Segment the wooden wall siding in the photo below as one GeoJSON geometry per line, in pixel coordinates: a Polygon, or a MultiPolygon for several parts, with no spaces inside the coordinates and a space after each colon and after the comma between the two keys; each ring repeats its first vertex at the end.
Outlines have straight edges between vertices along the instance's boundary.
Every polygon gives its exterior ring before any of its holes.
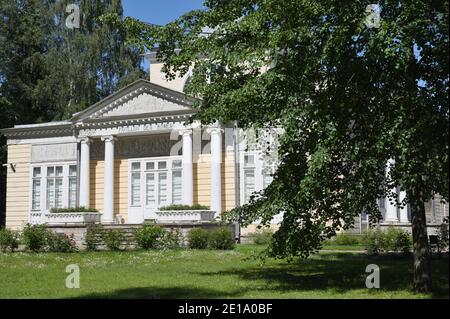
{"type": "MultiPolygon", "coordinates": [[[[114,164],[114,214],[116,215],[120,213],[127,223],[128,197],[128,159],[115,159],[114,164]]],[[[104,160],[99,161],[90,161],[90,206],[100,211],[103,211],[104,191],[104,160]]]]}
{"type": "Polygon", "coordinates": [[[13,163],[16,165],[14,173],[9,167],[7,173],[7,184],[6,207],[6,227],[13,229],[18,229],[23,227],[28,222],[29,208],[30,161],[31,159],[31,147],[30,143],[25,145],[8,145],[8,163],[13,163]]]}
{"type": "MultiPolygon", "coordinates": [[[[210,172],[211,166],[211,158],[210,154],[205,154],[194,157],[193,172],[193,198],[194,204],[198,204],[210,206],[210,198],[211,192],[210,188],[211,176],[210,172]]],[[[222,210],[224,211],[229,210],[235,207],[234,186],[234,158],[233,153],[224,153],[222,158],[223,158],[221,173],[222,173],[222,210]]]]}

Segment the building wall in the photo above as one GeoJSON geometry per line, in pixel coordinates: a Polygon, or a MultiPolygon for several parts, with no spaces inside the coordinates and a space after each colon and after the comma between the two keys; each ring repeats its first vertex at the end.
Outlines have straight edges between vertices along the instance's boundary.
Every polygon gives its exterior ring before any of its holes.
{"type": "Polygon", "coordinates": [[[177,77],[173,80],[171,81],[167,81],[163,75],[161,73],[161,69],[163,65],[162,63],[152,63],[150,67],[150,80],[151,82],[164,87],[167,88],[177,91],[181,92],[183,91],[184,81],[186,77],[177,77]]]}
{"type": "MultiPolygon", "coordinates": [[[[211,184],[211,177],[210,173],[211,165],[211,154],[203,154],[194,157],[193,172],[193,178],[194,182],[193,189],[193,198],[194,204],[199,204],[207,206],[210,206],[211,184]]],[[[235,195],[234,172],[234,157],[232,152],[228,152],[222,155],[222,167],[221,171],[222,177],[222,211],[230,210],[235,207],[235,195]]]]}
{"type": "MultiPolygon", "coordinates": [[[[114,215],[121,214],[123,219],[127,222],[128,212],[128,159],[115,159],[114,164],[114,215]]],[[[103,211],[104,192],[104,160],[91,160],[90,165],[90,207],[94,208],[100,211],[103,211]]]]}
{"type": "Polygon", "coordinates": [[[7,178],[6,211],[6,227],[12,229],[18,229],[28,222],[29,208],[30,163],[31,157],[31,144],[24,144],[20,145],[8,145],[8,158],[7,163],[15,163],[15,173],[9,166],[7,172],[7,178]]]}

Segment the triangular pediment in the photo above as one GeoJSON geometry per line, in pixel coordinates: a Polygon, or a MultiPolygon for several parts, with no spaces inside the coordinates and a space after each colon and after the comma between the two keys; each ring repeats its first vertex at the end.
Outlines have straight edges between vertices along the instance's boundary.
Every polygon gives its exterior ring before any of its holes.
{"type": "Polygon", "coordinates": [[[176,114],[182,112],[188,112],[192,110],[193,99],[182,93],[168,89],[145,80],[139,80],[131,84],[83,111],[74,115],[72,121],[77,121],[113,118],[122,117],[135,117],[140,115],[163,114],[176,114]]]}

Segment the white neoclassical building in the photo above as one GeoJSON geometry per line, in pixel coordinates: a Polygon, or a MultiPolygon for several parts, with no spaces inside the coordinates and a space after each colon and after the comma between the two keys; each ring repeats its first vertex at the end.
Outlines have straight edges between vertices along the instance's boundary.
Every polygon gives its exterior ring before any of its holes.
{"type": "MultiPolygon", "coordinates": [[[[270,184],[277,161],[266,161],[259,148],[252,148],[249,135],[230,124],[203,126],[195,122],[188,124],[188,120],[196,112],[192,107],[194,100],[182,93],[188,76],[167,82],[161,71],[162,66],[151,54],[150,80],[140,80],[118,91],[65,121],[28,125],[20,125],[0,131],[7,137],[8,151],[8,163],[3,163],[7,170],[6,227],[15,229],[23,227],[27,223],[41,223],[51,221],[54,216],[51,212],[52,208],[89,207],[100,211],[102,223],[142,224],[146,219],[158,222],[206,222],[218,217],[222,213],[248,201],[252,193],[262,189],[270,184]],[[164,211],[159,208],[174,204],[209,206],[203,210],[164,211]]],[[[381,199],[379,205],[384,217],[384,223],[406,225],[410,223],[408,207],[400,208],[385,199],[381,199]]],[[[427,204],[429,224],[440,224],[449,207],[437,200],[427,204]]],[[[399,191],[400,200],[405,195],[399,191]]],[[[275,225],[281,216],[274,219],[275,225]]],[[[365,221],[362,215],[360,226],[365,221]]]]}

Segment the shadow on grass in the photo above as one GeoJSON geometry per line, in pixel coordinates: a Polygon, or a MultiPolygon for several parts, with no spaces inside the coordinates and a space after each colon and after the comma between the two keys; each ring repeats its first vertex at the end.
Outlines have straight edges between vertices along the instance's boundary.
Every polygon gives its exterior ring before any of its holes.
{"type": "MultiPolygon", "coordinates": [[[[207,298],[239,298],[250,292],[280,293],[287,292],[316,292],[332,290],[328,297],[335,298],[340,298],[340,294],[357,290],[365,289],[366,265],[375,264],[380,267],[381,288],[380,292],[412,291],[412,257],[386,256],[370,257],[362,254],[340,253],[331,253],[329,254],[322,254],[306,260],[300,260],[289,263],[271,263],[260,267],[256,266],[246,267],[232,267],[219,271],[189,271],[187,275],[210,277],[215,280],[219,278],[234,278],[249,288],[230,290],[224,287],[223,290],[201,287],[192,287],[176,286],[175,281],[172,287],[140,287],[118,290],[106,293],[86,295],[80,298],[180,298],[184,299],[207,298]]],[[[437,298],[448,298],[449,262],[448,257],[432,260],[433,280],[433,291],[430,297],[437,298]]],[[[358,298],[358,291],[353,297],[358,298]]]]}

